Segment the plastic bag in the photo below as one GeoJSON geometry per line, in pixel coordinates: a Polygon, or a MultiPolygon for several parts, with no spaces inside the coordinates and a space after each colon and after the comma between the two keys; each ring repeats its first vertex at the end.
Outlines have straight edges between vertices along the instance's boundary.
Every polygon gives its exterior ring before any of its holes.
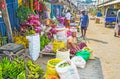
{"type": "Polygon", "coordinates": [[[84,51],[78,51],[76,52],[76,56],[79,56],[84,57],[82,58],[86,61],[88,61],[90,56],[90,52],[86,50],[82,50],[84,51]]]}
{"type": "Polygon", "coordinates": [[[47,62],[46,72],[44,76],[44,78],[46,78],[50,76],[58,76],[57,72],[56,71],[55,67],[58,63],[62,61],[61,59],[55,58],[56,59],[52,59],[47,62]]]}
{"type": "Polygon", "coordinates": [[[64,61],[63,61],[57,64],[56,66],[56,70],[58,73],[60,77],[60,79],[80,79],[77,68],[76,67],[74,63],[72,62],[70,61],[72,60],[66,60],[64,61]]]}
{"type": "Polygon", "coordinates": [[[34,59],[34,61],[38,59],[40,50],[40,39],[39,34],[35,34],[33,35],[25,37],[28,39],[29,43],[29,49],[30,55],[32,59],[33,61],[34,59]]]}
{"type": "Polygon", "coordinates": [[[86,50],[90,52],[90,56],[89,59],[95,59],[95,57],[93,55],[93,50],[87,47],[84,47],[83,50],[86,50]]]}
{"type": "Polygon", "coordinates": [[[86,61],[80,56],[76,56],[71,59],[71,61],[77,66],[75,67],[85,68],[86,64],[86,61]]]}
{"type": "Polygon", "coordinates": [[[66,29],[62,27],[63,28],[56,28],[57,33],[56,34],[57,39],[65,42],[66,44],[67,40],[67,34],[66,29]]]}

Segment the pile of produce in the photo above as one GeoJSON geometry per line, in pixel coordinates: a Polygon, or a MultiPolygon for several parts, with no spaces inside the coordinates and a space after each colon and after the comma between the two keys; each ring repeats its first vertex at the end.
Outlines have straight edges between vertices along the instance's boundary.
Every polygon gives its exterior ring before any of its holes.
{"type": "Polygon", "coordinates": [[[49,62],[49,64],[53,65],[51,66],[55,66],[60,62],[51,62],[53,61],[49,62]]]}
{"type": "Polygon", "coordinates": [[[52,52],[53,48],[53,46],[52,45],[49,45],[45,46],[45,48],[41,51],[47,53],[52,52]]]}
{"type": "Polygon", "coordinates": [[[70,63],[66,62],[62,64],[58,67],[63,68],[67,66],[70,66],[70,63]]]}
{"type": "Polygon", "coordinates": [[[28,71],[27,69],[28,72],[28,76],[27,74],[28,79],[38,79],[44,74],[44,70],[43,70],[41,66],[40,68],[40,65],[32,62],[30,59],[27,63],[27,67],[28,71]]]}
{"type": "Polygon", "coordinates": [[[6,57],[4,58],[0,61],[0,79],[9,79],[7,78],[12,79],[28,79],[26,78],[31,79],[39,79],[44,73],[44,72],[40,65],[38,64],[31,63],[33,62],[30,60],[26,62],[22,59],[16,58],[15,58],[11,61],[6,57]]]}
{"type": "Polygon", "coordinates": [[[46,35],[44,34],[45,35],[41,35],[40,38],[40,50],[43,50],[45,46],[49,44],[50,41],[46,35]]]}
{"type": "Polygon", "coordinates": [[[15,35],[14,38],[14,42],[17,44],[23,44],[25,49],[26,48],[28,47],[28,41],[25,36],[17,35],[15,35]]]}
{"type": "Polygon", "coordinates": [[[25,22],[29,14],[34,14],[32,10],[30,9],[28,9],[30,8],[22,5],[18,7],[17,12],[17,16],[21,22],[25,22]]]}
{"type": "Polygon", "coordinates": [[[66,48],[62,48],[58,50],[58,51],[64,52],[69,50],[66,48]]]}
{"type": "Polygon", "coordinates": [[[14,79],[12,78],[17,78],[18,75],[25,70],[25,65],[24,61],[19,59],[15,59],[14,61],[11,61],[7,58],[3,58],[1,62],[0,63],[0,67],[3,67],[0,69],[2,69],[2,73],[0,74],[2,74],[2,78],[5,79],[10,78],[14,79]]]}
{"type": "Polygon", "coordinates": [[[39,19],[39,15],[34,14],[34,12],[28,7],[22,5],[18,7],[20,8],[17,9],[17,16],[20,21],[20,34],[22,34],[24,36],[33,34],[38,33],[40,33],[41,29],[40,24],[41,26],[39,19]]]}
{"type": "Polygon", "coordinates": [[[40,26],[41,24],[39,20],[39,16],[37,15],[31,14],[27,17],[26,21],[20,24],[21,26],[20,25],[20,30],[22,33],[26,33],[23,35],[29,35],[37,33],[40,33],[41,31],[41,27],[40,26]]]}

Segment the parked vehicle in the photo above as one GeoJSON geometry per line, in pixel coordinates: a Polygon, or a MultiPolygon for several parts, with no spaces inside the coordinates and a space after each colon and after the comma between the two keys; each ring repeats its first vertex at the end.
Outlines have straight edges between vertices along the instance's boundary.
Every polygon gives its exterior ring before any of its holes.
{"type": "Polygon", "coordinates": [[[119,9],[117,13],[116,22],[115,29],[114,36],[120,36],[120,11],[119,9]]]}
{"type": "Polygon", "coordinates": [[[111,26],[116,24],[116,20],[117,14],[118,9],[112,9],[110,8],[106,10],[105,17],[105,27],[107,27],[107,25],[111,25],[111,26]]]}

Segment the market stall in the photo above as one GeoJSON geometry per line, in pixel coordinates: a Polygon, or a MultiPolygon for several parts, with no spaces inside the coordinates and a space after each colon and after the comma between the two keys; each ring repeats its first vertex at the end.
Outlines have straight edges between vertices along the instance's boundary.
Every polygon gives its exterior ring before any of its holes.
{"type": "Polygon", "coordinates": [[[59,9],[59,11],[58,12],[52,11],[50,12],[56,13],[54,17],[51,18],[47,17],[48,12],[46,4],[48,4],[44,1],[36,2],[32,2],[32,0],[31,0],[30,7],[28,7],[27,2],[23,2],[27,4],[26,5],[22,5],[20,1],[19,4],[19,6],[16,12],[17,17],[19,20],[19,28],[15,29],[13,33],[14,39],[14,43],[22,45],[22,49],[28,49],[28,51],[27,55],[23,55],[23,58],[19,59],[20,58],[18,55],[10,56],[7,58],[3,58],[1,62],[0,60],[0,79],[14,78],[21,79],[39,79],[43,77],[45,79],[66,79],[67,76],[70,79],[80,79],[79,73],[78,72],[78,68],[84,69],[89,61],[90,60],[95,59],[93,50],[89,47],[87,45],[85,41],[79,37],[75,36],[78,34],[78,24],[74,23],[70,24],[70,28],[69,29],[65,27],[64,23],[65,21],[65,17],[60,15],[62,14],[60,13],[59,12],[60,10],[61,12],[61,7],[57,5],[54,5],[54,6],[56,10],[59,9]],[[39,56],[43,58],[44,57],[43,55],[55,56],[53,58],[53,59],[48,60],[47,63],[45,73],[42,67],[38,64],[34,63],[39,59],[39,56]],[[75,46],[76,47],[72,47],[73,42],[75,46]],[[27,59],[27,57],[29,58],[31,59],[27,59]],[[72,45],[71,46],[67,46],[70,45],[72,45]],[[16,59],[14,58],[17,57],[16,59]],[[36,6],[37,4],[37,8],[36,6]],[[39,4],[39,8],[38,6],[39,4]]]}

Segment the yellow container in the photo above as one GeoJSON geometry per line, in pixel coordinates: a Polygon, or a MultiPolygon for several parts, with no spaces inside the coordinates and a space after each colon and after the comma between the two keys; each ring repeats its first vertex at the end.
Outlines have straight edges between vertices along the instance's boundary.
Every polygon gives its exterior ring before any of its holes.
{"type": "Polygon", "coordinates": [[[59,49],[60,49],[65,47],[65,43],[63,41],[55,40],[53,43],[53,52],[56,53],[58,48],[59,49]]]}
{"type": "Polygon", "coordinates": [[[45,73],[44,78],[50,77],[49,76],[58,76],[58,74],[55,67],[57,64],[62,61],[61,59],[55,58],[48,61],[47,63],[47,67],[46,67],[46,73],[45,73]],[[55,65],[53,65],[55,63],[55,65]],[[52,63],[53,63],[53,64],[52,63]]]}

